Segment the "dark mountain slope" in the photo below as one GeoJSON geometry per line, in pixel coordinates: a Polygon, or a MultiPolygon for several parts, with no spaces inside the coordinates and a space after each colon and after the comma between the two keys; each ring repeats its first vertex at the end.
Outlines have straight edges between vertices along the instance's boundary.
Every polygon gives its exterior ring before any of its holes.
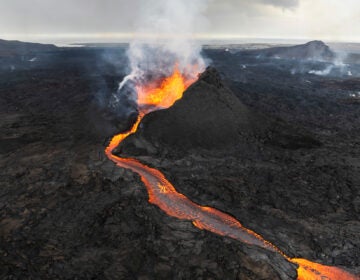
{"type": "Polygon", "coordinates": [[[246,107],[223,83],[218,72],[213,68],[208,68],[199,78],[184,94],[183,98],[177,101],[170,109],[153,112],[145,116],[137,133],[126,139],[121,146],[123,151],[131,154],[158,152],[165,147],[172,151],[178,151],[182,153],[191,149],[199,148],[211,150],[216,149],[234,149],[240,145],[258,143],[265,143],[291,149],[315,147],[319,143],[300,129],[292,127],[280,120],[271,119],[256,113],[246,107]]]}

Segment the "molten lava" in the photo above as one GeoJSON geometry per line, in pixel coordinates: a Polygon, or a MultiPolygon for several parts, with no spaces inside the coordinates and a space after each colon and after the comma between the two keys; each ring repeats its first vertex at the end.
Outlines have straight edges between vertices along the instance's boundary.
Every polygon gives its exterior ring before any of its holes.
{"type": "Polygon", "coordinates": [[[360,279],[360,277],[357,277],[347,272],[336,267],[332,267],[323,265],[316,263],[311,262],[305,259],[300,259],[294,258],[290,261],[299,265],[297,270],[298,276],[297,280],[322,280],[326,279],[333,280],[345,280],[360,279]]]}
{"type": "Polygon", "coordinates": [[[290,262],[298,265],[298,280],[318,280],[322,279],[341,280],[355,280],[359,278],[347,272],[335,267],[326,266],[308,261],[304,259],[290,258],[274,245],[267,241],[260,235],[246,228],[235,218],[214,208],[199,205],[193,202],[181,193],[178,193],[174,187],[159,170],[147,166],[135,159],[118,157],[112,154],[113,150],[128,136],[135,133],[144,115],[150,111],[146,108],[150,106],[160,109],[167,108],[173,105],[175,101],[181,98],[185,89],[194,82],[194,78],[188,78],[180,72],[177,66],[175,66],[173,73],[161,81],[156,81],[144,86],[137,86],[138,96],[139,115],[136,121],[130,130],[124,133],[119,134],[113,137],[109,145],[105,150],[106,156],[120,167],[132,170],[140,175],[142,180],[146,187],[149,197],[149,202],[157,206],[170,216],[186,220],[190,220],[196,228],[207,230],[216,234],[229,237],[251,245],[255,245],[280,254],[290,262]]]}
{"type": "Polygon", "coordinates": [[[136,86],[138,97],[138,104],[139,108],[146,106],[152,106],[158,108],[167,108],[173,105],[175,101],[182,98],[183,93],[188,86],[192,84],[196,80],[193,78],[188,78],[181,74],[179,70],[177,65],[176,65],[172,74],[168,77],[166,77],[162,80],[155,81],[144,85],[140,85],[136,86]]]}

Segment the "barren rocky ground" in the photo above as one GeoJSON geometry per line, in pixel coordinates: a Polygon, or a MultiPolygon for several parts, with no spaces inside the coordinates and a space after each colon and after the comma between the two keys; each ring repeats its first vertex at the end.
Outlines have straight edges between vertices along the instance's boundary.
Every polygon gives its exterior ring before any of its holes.
{"type": "MultiPolygon", "coordinates": [[[[126,113],[116,114],[107,112],[106,103],[126,72],[126,61],[121,50],[113,49],[83,48],[52,51],[40,54],[34,63],[17,57],[3,59],[0,75],[1,138],[0,215],[0,279],[296,279],[296,268],[275,254],[197,229],[189,222],[177,220],[167,216],[156,207],[148,203],[146,190],[137,175],[117,167],[105,157],[103,151],[110,137],[129,126],[131,119],[126,113]]],[[[259,136],[254,142],[252,136],[229,149],[202,147],[186,147],[186,152],[177,144],[161,145],[153,152],[133,150],[135,156],[162,171],[178,190],[197,203],[211,206],[232,214],[246,226],[260,234],[291,256],[303,257],[320,263],[339,266],[355,273],[360,273],[360,128],[360,110],[357,98],[350,95],[360,91],[360,79],[355,77],[325,77],[301,73],[290,74],[296,62],[266,59],[261,61],[246,54],[225,52],[218,50],[207,50],[205,54],[212,59],[212,64],[220,73],[221,83],[249,110],[274,125],[279,124],[288,131],[285,138],[294,134],[309,135],[322,145],[284,145],[284,136],[277,127],[271,127],[280,137],[271,138],[277,141],[266,141],[259,136]]]]}

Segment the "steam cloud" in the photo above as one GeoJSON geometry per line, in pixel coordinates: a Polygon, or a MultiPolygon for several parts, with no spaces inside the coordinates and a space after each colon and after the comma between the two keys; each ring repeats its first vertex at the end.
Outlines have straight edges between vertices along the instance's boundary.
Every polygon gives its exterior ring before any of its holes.
{"type": "Polygon", "coordinates": [[[170,75],[176,64],[183,75],[193,76],[205,69],[206,64],[200,53],[201,49],[200,42],[194,40],[194,34],[203,31],[207,21],[203,15],[207,6],[207,0],[186,1],[180,0],[162,0],[150,1],[142,0],[138,15],[135,19],[136,34],[129,47],[128,54],[130,65],[131,73],[120,83],[117,95],[121,95],[124,87],[125,88],[134,83],[141,84],[157,78],[170,75]],[[193,70],[195,66],[197,71],[193,70]]]}

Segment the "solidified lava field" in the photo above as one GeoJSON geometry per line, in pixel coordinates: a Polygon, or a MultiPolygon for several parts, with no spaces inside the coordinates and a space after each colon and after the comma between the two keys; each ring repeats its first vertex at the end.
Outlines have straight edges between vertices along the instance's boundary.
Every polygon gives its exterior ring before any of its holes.
{"type": "MultiPolygon", "coordinates": [[[[113,135],[129,128],[134,119],[133,104],[128,99],[114,112],[106,108],[111,96],[127,71],[124,48],[58,48],[32,54],[0,58],[1,155],[0,222],[0,279],[266,279],[296,279],[296,267],[272,252],[197,229],[189,222],[170,217],[148,202],[147,192],[138,175],[115,166],[104,154],[104,149],[113,135]]],[[[139,141],[136,135],[118,150],[162,171],[178,190],[196,203],[213,207],[234,216],[245,226],[260,234],[291,257],[299,257],[345,269],[355,274],[360,273],[360,122],[360,77],[335,73],[325,76],[310,74],[310,68],[320,71],[327,63],[301,63],[297,60],[277,59],[262,57],[257,53],[208,48],[204,52],[214,68],[204,80],[188,90],[188,98],[191,93],[207,96],[206,103],[199,98],[181,100],[175,109],[156,112],[140,126],[139,136],[148,141],[139,141]],[[236,137],[230,139],[232,129],[223,129],[229,123],[238,123],[236,137]],[[207,133],[195,133],[205,124],[207,133]],[[154,120],[165,120],[161,115],[166,116],[164,125],[154,120]],[[184,137],[183,131],[190,133],[193,137],[184,137]],[[224,100],[221,92],[230,93],[224,100]],[[208,114],[191,115],[194,111],[208,114]],[[190,124],[181,130],[184,121],[190,124]],[[195,107],[193,111],[187,111],[190,105],[195,107]],[[212,92],[211,87],[223,89],[212,92]],[[148,138],[149,126],[152,133],[148,138]]],[[[352,65],[354,74],[358,66],[352,65]]]]}

